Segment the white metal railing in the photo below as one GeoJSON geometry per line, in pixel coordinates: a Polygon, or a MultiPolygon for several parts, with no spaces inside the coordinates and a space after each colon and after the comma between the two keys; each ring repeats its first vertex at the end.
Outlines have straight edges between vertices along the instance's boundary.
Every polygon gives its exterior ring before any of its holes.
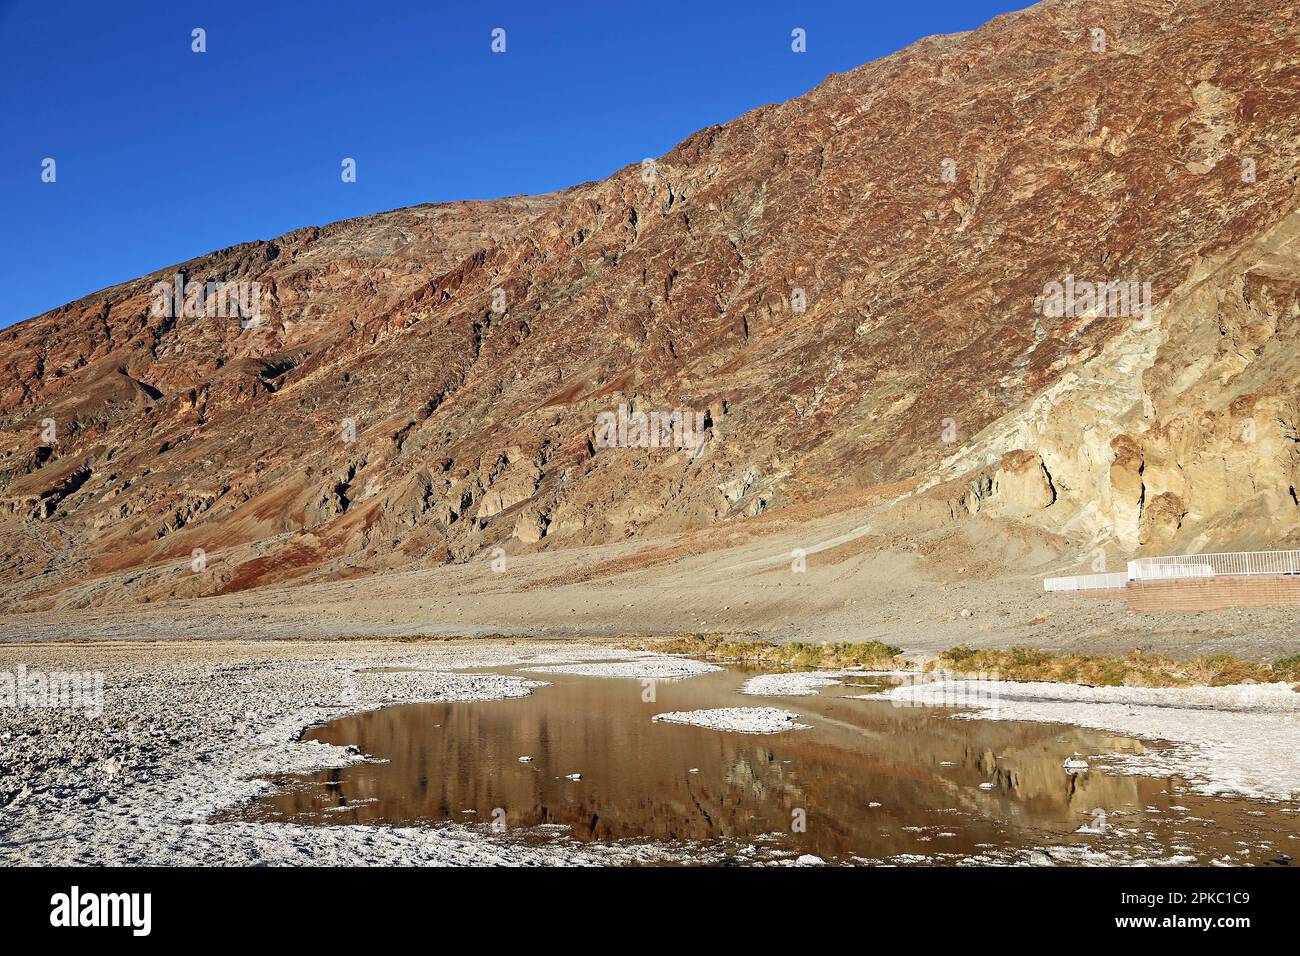
{"type": "Polygon", "coordinates": [[[1146,565],[1139,565],[1131,561],[1129,575],[1132,580],[1158,580],[1211,577],[1216,575],[1215,567],[1204,561],[1171,561],[1167,563],[1157,563],[1146,565]]]}
{"type": "Polygon", "coordinates": [[[1202,577],[1221,575],[1300,574],[1300,551],[1278,551],[1239,552],[1138,558],[1128,562],[1128,577],[1136,581],[1202,577]]]}
{"type": "Polygon", "coordinates": [[[1044,589],[1048,592],[1061,592],[1126,588],[1130,576],[1125,572],[1094,574],[1067,576],[1048,578],[1044,579],[1044,589]]]}

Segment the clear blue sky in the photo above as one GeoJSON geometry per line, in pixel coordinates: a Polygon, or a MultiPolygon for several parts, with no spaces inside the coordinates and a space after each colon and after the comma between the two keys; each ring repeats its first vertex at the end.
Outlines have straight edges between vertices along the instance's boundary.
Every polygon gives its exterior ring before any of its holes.
{"type": "Polygon", "coordinates": [[[112,0],[0,0],[0,328],[102,288],[231,244],[415,203],[543,192],[608,175],[620,167],[665,152],[698,128],[727,121],[756,106],[801,95],[826,77],[902,48],[919,37],[974,28],[998,13],[1027,6],[1030,0],[719,2],[713,0],[469,2],[354,0],[215,0],[211,2],[112,0]],[[339,176],[342,157],[357,159],[357,182],[344,184],[339,176]],[[807,53],[791,53],[791,29],[807,30],[807,53]],[[491,30],[506,29],[506,54],[491,53],[491,30]],[[206,29],[207,53],[191,52],[191,30],[206,29]],[[44,158],[56,159],[57,182],[40,181],[44,158]]]}

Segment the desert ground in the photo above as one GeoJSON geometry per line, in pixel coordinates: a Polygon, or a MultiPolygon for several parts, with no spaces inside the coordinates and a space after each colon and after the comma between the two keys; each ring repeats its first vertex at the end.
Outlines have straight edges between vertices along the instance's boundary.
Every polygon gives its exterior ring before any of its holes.
{"type": "MultiPolygon", "coordinates": [[[[105,575],[60,592],[58,606],[47,611],[8,613],[0,621],[0,641],[253,639],[515,635],[567,640],[621,635],[748,634],[776,641],[883,641],[921,658],[961,645],[998,648],[1019,646],[1113,656],[1137,649],[1176,658],[1228,653],[1243,659],[1272,660],[1300,652],[1292,608],[1238,609],[1197,613],[1135,614],[1120,600],[1043,592],[1042,577],[1089,570],[1087,552],[1030,524],[980,517],[929,531],[907,527],[877,502],[831,501],[658,539],[503,556],[497,564],[489,553],[466,563],[294,586],[256,589],[204,598],[95,608],[131,574],[105,575]],[[803,553],[802,571],[795,571],[796,552],[803,553]]],[[[180,580],[191,573],[186,562],[161,572],[180,580]]]]}

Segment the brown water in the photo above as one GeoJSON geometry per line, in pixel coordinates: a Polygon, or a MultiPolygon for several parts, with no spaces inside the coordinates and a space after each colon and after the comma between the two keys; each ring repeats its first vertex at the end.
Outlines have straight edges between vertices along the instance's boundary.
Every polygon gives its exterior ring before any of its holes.
{"type": "MultiPolygon", "coordinates": [[[[1140,753],[1149,743],[1061,725],[948,719],[951,711],[909,708],[848,698],[864,687],[828,687],[814,697],[764,698],[739,695],[738,688],[750,671],[729,671],[655,685],[656,701],[644,702],[640,680],[544,675],[551,684],[522,699],[469,703],[401,705],[343,718],[307,732],[303,737],[348,746],[387,761],[282,778],[278,791],[223,818],[310,824],[440,825],[448,821],[483,824],[491,839],[700,842],[730,852],[757,841],[764,855],[794,853],[833,859],[890,859],[910,863],[1009,858],[1019,848],[1076,847],[1141,859],[1177,857],[1185,862],[1269,863],[1300,855],[1300,815],[1291,807],[1194,796],[1177,780],[1105,773],[1096,759],[1084,773],[1069,773],[1062,764],[1072,754],[1140,753]],[[775,706],[798,712],[811,729],[772,735],[737,734],[650,720],[658,712],[732,706],[775,706]]],[[[1051,850],[1054,858],[1071,863],[1071,851],[1051,850]]]]}

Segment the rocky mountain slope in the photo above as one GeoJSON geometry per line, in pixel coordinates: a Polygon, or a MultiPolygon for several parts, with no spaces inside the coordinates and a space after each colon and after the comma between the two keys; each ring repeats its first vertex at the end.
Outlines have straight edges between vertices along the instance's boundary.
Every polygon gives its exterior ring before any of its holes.
{"type": "Polygon", "coordinates": [[[1296,328],[1300,313],[1300,18],[1295,2],[1047,1],[967,34],[935,37],[825,82],[805,96],[696,133],[663,157],[553,195],[409,208],[233,247],[89,296],[0,333],[0,580],[11,606],[32,608],[198,596],[499,555],[657,537],[858,492],[881,502],[880,523],[918,531],[976,520],[1025,522],[1058,537],[1063,555],[1268,546],[1300,539],[1296,328]],[[260,320],[249,328],[238,318],[157,314],[155,285],[180,273],[188,282],[259,282],[260,320]],[[600,415],[618,411],[698,413],[703,435],[687,447],[609,447],[600,415]],[[1115,300],[1057,315],[1044,302],[1067,279],[1150,290],[1150,316],[1115,300]],[[84,582],[111,578],[114,587],[88,592],[84,582]]]}

